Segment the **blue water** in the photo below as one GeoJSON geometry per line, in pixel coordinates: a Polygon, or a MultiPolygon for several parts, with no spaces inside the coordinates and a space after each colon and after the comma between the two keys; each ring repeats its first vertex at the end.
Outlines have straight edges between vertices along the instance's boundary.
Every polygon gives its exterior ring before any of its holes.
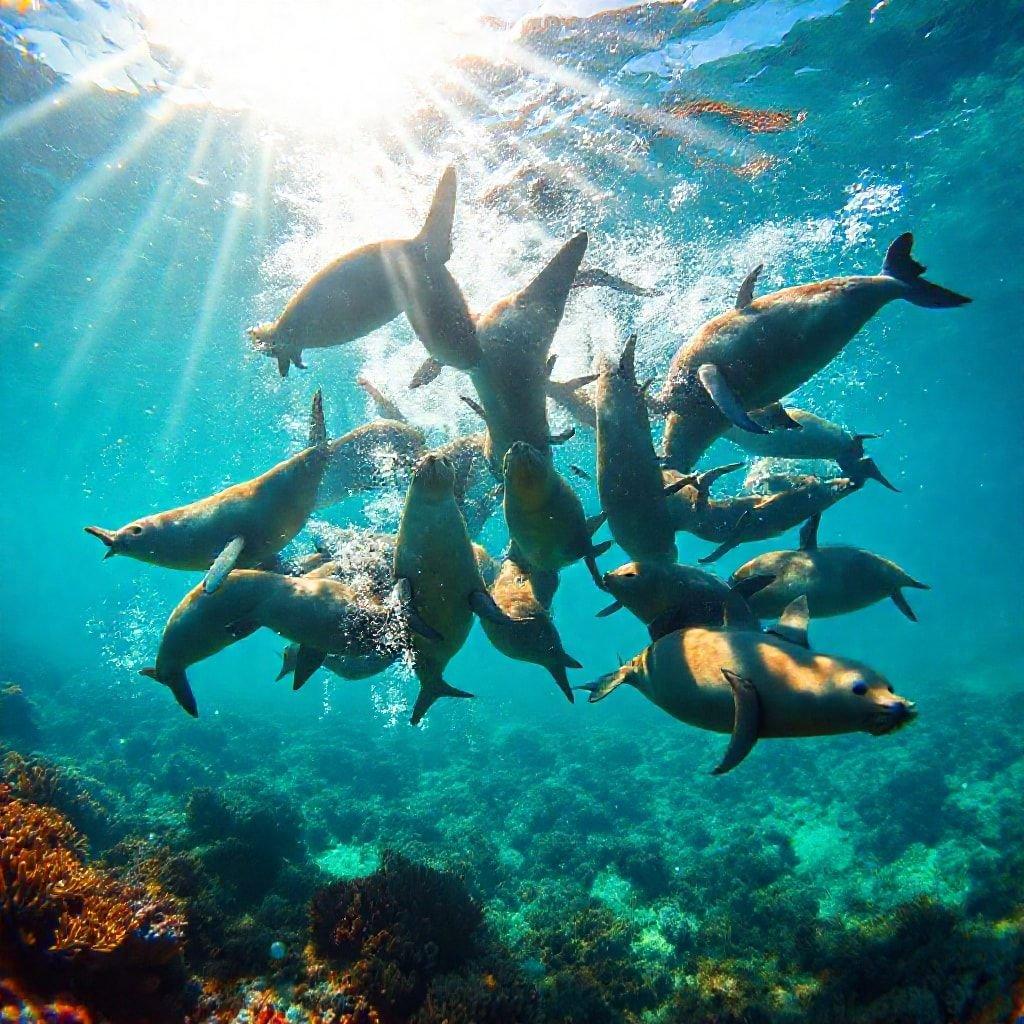
{"type": "MultiPolygon", "coordinates": [[[[524,32],[518,44],[532,62],[486,76],[436,108],[334,135],[200,103],[177,107],[160,94],[75,87],[15,45],[26,16],[0,10],[0,344],[4,353],[0,413],[7,568],[0,592],[0,677],[19,683],[37,706],[43,754],[90,775],[119,802],[120,833],[176,827],[192,785],[257,785],[294,794],[309,854],[397,845],[439,865],[466,862],[523,962],[545,961],[517,924],[541,885],[549,900],[589,895],[627,917],[647,941],[677,895],[617,890],[616,837],[697,874],[730,847],[719,830],[762,823],[792,848],[791,884],[816,900],[821,918],[882,912],[922,892],[959,909],[979,864],[1021,856],[1009,823],[1024,774],[1019,716],[1024,689],[1020,325],[1024,319],[1019,181],[1024,147],[1024,12],[1010,1],[849,3],[703,5],[702,22],[645,8],[524,32]],[[884,309],[793,402],[880,438],[868,448],[900,493],[871,484],[824,515],[821,540],[853,544],[892,558],[933,589],[911,594],[920,622],[907,622],[890,603],[810,625],[814,646],[869,662],[919,705],[919,721],[894,736],[763,744],[729,779],[709,780],[722,739],[693,731],[623,690],[597,707],[566,703],[541,669],[501,658],[477,626],[446,676],[477,699],[441,702],[416,732],[405,723],[416,683],[402,667],[366,683],[319,675],[298,695],[274,682],[281,642],[262,633],[191,669],[202,718],[188,722],[164,689],[136,674],[153,659],[165,618],[196,578],[119,558],[105,563],[85,524],[117,525],[256,475],[303,446],[311,392],[322,386],[332,436],[373,416],[354,376],[364,370],[439,442],[478,425],[459,400],[469,383],[454,369],[415,394],[404,388],[423,355],[404,319],[344,348],[306,352],[307,369],[279,379],[272,362],[250,350],[244,328],[275,316],[290,292],[331,257],[367,240],[415,231],[439,170],[451,161],[461,175],[452,271],[478,311],[524,281],[572,230],[589,229],[588,261],[665,292],[642,301],[595,289],[573,295],[554,344],[559,378],[580,374],[637,330],[641,378],[662,374],[680,341],[732,303],[739,279],[762,261],[761,292],[844,273],[874,273],[894,236],[911,229],[929,277],[974,298],[967,308],[934,312],[898,302],[884,309]],[[503,210],[481,198],[522,166],[561,162],[578,186],[554,208],[503,210]],[[702,98],[795,115],[785,131],[758,135],[715,115],[668,119],[672,106],[702,98]],[[331,744],[382,767],[329,771],[331,744]],[[170,779],[156,767],[180,751],[206,764],[170,779]],[[862,789],[873,786],[886,813],[868,820],[862,789]],[[323,816],[334,795],[359,809],[332,820],[323,816]],[[591,821],[588,799],[618,827],[591,821]],[[908,841],[886,846],[896,818],[908,841]],[[154,753],[122,752],[141,737],[154,753]],[[940,779],[941,797],[917,789],[940,779]]],[[[606,600],[579,564],[564,571],[554,618],[585,682],[642,649],[646,631],[626,614],[595,619],[606,600]]],[[[395,530],[403,495],[382,492],[315,514],[318,521],[395,530]]],[[[558,468],[593,465],[593,436],[584,430],[554,454],[558,468]]],[[[645,946],[648,968],[662,980],[694,974],[688,951],[660,958],[645,946]]],[[[731,552],[719,567],[724,575],[760,551],[796,546],[795,533],[731,552]]],[[[507,542],[500,510],[479,538],[496,555],[507,542]]],[[[680,534],[680,561],[692,564],[712,546],[680,534]]],[[[679,913],[714,913],[722,894],[711,890],[679,913]]],[[[1020,890],[991,918],[1020,922],[1020,890]]],[[[590,513],[599,509],[594,485],[571,477],[590,513]]],[[[731,461],[736,450],[719,441],[702,465],[731,461]]],[[[606,570],[624,560],[616,549],[600,560],[606,570]]]]}

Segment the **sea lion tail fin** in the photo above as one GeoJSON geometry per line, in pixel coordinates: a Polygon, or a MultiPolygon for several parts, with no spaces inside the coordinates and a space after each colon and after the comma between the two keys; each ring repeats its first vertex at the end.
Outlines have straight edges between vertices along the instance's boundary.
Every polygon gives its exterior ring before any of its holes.
{"type": "Polygon", "coordinates": [[[104,560],[111,557],[116,554],[115,547],[116,534],[112,531],[107,530],[96,526],[85,526],[84,531],[89,534],[96,537],[103,542],[107,549],[104,555],[104,560]]]}
{"type": "Polygon", "coordinates": [[[404,423],[409,421],[398,405],[386,396],[363,374],[359,374],[356,379],[357,385],[367,394],[374,404],[378,415],[382,418],[404,423]]]}
{"type": "Polygon", "coordinates": [[[329,439],[326,427],[324,414],[322,389],[318,387],[312,397],[309,420],[308,447],[318,447],[327,443],[329,439]]]}
{"type": "Polygon", "coordinates": [[[557,308],[560,313],[571,289],[588,243],[588,233],[582,230],[566,242],[537,275],[519,294],[520,301],[527,304],[536,303],[550,305],[557,308]]]}
{"type": "Polygon", "coordinates": [[[430,257],[442,263],[447,263],[452,254],[452,234],[456,202],[457,186],[457,176],[453,166],[448,166],[443,173],[435,191],[425,222],[415,240],[427,250],[430,257]]]}
{"type": "Polygon", "coordinates": [[[959,306],[972,302],[970,298],[925,280],[922,275],[927,268],[912,257],[911,252],[914,240],[912,233],[906,232],[898,237],[890,246],[886,254],[882,269],[882,274],[900,281],[908,287],[903,297],[915,305],[927,308],[950,308],[959,306]]]}
{"type": "Polygon", "coordinates": [[[139,674],[155,680],[168,687],[171,691],[179,705],[193,718],[199,718],[198,709],[194,694],[190,686],[186,675],[183,670],[173,673],[169,676],[159,676],[155,667],[146,667],[139,670],[139,674]]]}
{"type": "Polygon", "coordinates": [[[432,705],[439,699],[443,697],[462,698],[473,698],[474,694],[455,688],[439,677],[427,683],[422,682],[410,720],[410,724],[418,725],[432,705]]]}
{"type": "Polygon", "coordinates": [[[298,645],[293,643],[286,646],[282,652],[282,666],[279,672],[275,678],[275,682],[283,679],[294,672],[296,664],[298,651],[298,645]]]}
{"type": "MultiPolygon", "coordinates": [[[[563,693],[571,704],[575,703],[575,700],[572,688],[569,683],[565,664],[559,664],[546,666],[549,672],[554,679],[559,688],[563,693]]],[[[569,667],[581,667],[578,662],[573,661],[569,667]]]]}

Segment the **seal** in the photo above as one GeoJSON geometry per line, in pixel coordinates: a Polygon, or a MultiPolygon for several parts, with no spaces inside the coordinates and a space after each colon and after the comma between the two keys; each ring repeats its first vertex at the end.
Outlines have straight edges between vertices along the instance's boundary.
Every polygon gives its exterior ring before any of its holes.
{"type": "Polygon", "coordinates": [[[923,279],[924,267],[911,256],[913,236],[907,232],[892,242],[878,275],[841,277],[786,289],[755,299],[754,288],[762,267],[755,268],[741,284],[734,308],[706,323],[675,353],[659,401],[660,408],[676,415],[667,425],[665,453],[669,467],[686,472],[730,423],[753,433],[766,432],[747,412],[777,402],[827,365],[881,308],[899,298],[925,308],[949,308],[964,305],[970,299],[923,279]]]}
{"type": "Polygon", "coordinates": [[[757,434],[732,426],[724,434],[729,441],[751,454],[762,457],[829,460],[835,462],[844,476],[858,483],[873,479],[892,491],[899,491],[883,474],[873,459],[865,455],[864,442],[881,435],[866,433],[852,433],[840,425],[805,410],[774,403],[764,409],[751,411],[751,418],[770,431],[764,434],[757,434]]]}
{"type": "Polygon", "coordinates": [[[567,299],[588,243],[587,232],[580,232],[568,240],[529,284],[501,300],[478,318],[476,325],[482,356],[469,373],[479,400],[467,399],[467,403],[482,417],[487,427],[485,453],[495,479],[502,480],[504,455],[516,441],[527,442],[550,461],[550,445],[569,439],[571,433],[552,438],[547,418],[546,393],[549,377],[549,350],[565,309],[567,299]]]}
{"type": "Polygon", "coordinates": [[[257,350],[277,360],[280,376],[287,376],[290,366],[303,367],[303,349],[333,347],[361,338],[405,312],[415,332],[433,358],[467,370],[480,356],[473,323],[460,288],[445,266],[451,255],[457,179],[451,166],[442,175],[422,230],[412,238],[380,241],[357,248],[324,267],[295,293],[276,320],[251,328],[248,332],[257,350]]]}
{"type": "MultiPolygon", "coordinates": [[[[682,530],[719,545],[712,553],[699,559],[701,565],[714,562],[741,543],[768,539],[777,536],[859,490],[859,485],[846,478],[821,479],[813,476],[796,477],[787,488],[778,487],[783,481],[776,479],[776,492],[766,495],[751,494],[721,499],[710,498],[709,490],[715,480],[742,467],[743,463],[735,463],[683,478],[684,485],[666,499],[677,530],[682,530]]],[[[680,482],[680,475],[666,470],[665,479],[670,485],[680,482]]]]}
{"type": "Polygon", "coordinates": [[[598,378],[595,400],[596,424],[597,487],[601,505],[613,538],[630,557],[638,561],[676,562],[675,525],[665,497],[686,485],[685,478],[666,486],[652,439],[650,422],[643,389],[636,384],[635,355],[637,337],[634,333],[627,341],[617,365],[605,361],[598,378]]]}
{"type": "Polygon", "coordinates": [[[315,505],[316,510],[330,507],[354,495],[394,485],[423,452],[427,444],[423,431],[403,420],[379,419],[360,426],[331,441],[325,427],[321,392],[319,388],[314,394],[310,425],[309,445],[324,445],[326,449],[326,462],[315,505]]]}
{"type": "Polygon", "coordinates": [[[768,574],[774,576],[774,581],[751,598],[752,607],[761,618],[774,616],[800,595],[806,596],[810,613],[814,617],[836,616],[858,610],[889,597],[909,620],[916,622],[917,618],[902,592],[903,588],[930,590],[927,584],[921,583],[892,561],[858,548],[841,545],[819,546],[817,538],[820,518],[820,513],[810,518],[801,531],[799,551],[771,551],[747,562],[734,573],[733,579],[737,581],[768,574]]]}
{"type": "Polygon", "coordinates": [[[451,686],[443,678],[444,669],[466,641],[474,614],[504,622],[505,618],[488,591],[454,494],[454,473],[450,462],[430,452],[417,463],[407,494],[395,548],[394,577],[403,594],[403,605],[414,633],[411,639],[414,668],[421,687],[410,720],[417,725],[435,701],[442,697],[472,697],[470,693],[451,686]]]}
{"type": "Polygon", "coordinates": [[[326,446],[309,447],[255,478],[188,505],[136,519],[114,532],[95,526],[85,527],[86,532],[100,539],[107,548],[106,557],[121,555],[169,568],[192,570],[209,570],[202,585],[207,592],[213,592],[232,568],[257,566],[270,559],[299,533],[314,508],[326,461],[326,446]]]}
{"type": "Polygon", "coordinates": [[[695,567],[663,562],[630,562],[604,575],[605,588],[616,600],[597,614],[604,617],[625,607],[646,625],[653,641],[671,632],[692,626],[723,627],[727,611],[733,624],[752,629],[759,629],[759,623],[749,604],[753,595],[768,585],[775,578],[769,574],[751,573],[727,583],[710,573],[695,567]]]}
{"type": "Polygon", "coordinates": [[[513,545],[508,556],[502,563],[496,579],[491,587],[491,596],[506,617],[505,623],[482,619],[481,624],[492,645],[499,651],[511,659],[537,664],[547,669],[570,703],[574,702],[573,692],[569,684],[566,669],[583,667],[567,653],[550,614],[550,603],[558,583],[557,573],[531,569],[513,545]]]}
{"type": "Polygon", "coordinates": [[[525,442],[517,441],[509,448],[504,461],[504,511],[510,535],[529,568],[556,572],[580,559],[584,560],[596,584],[603,589],[603,583],[595,558],[609,549],[610,540],[594,546],[591,536],[604,521],[604,514],[587,519],[580,499],[543,453],[525,442]]]}
{"type": "Polygon", "coordinates": [[[170,615],[162,635],[155,665],[139,672],[166,685],[185,712],[198,718],[198,708],[185,671],[192,665],[215,654],[264,626],[297,643],[294,689],[299,689],[329,653],[366,658],[377,650],[388,619],[387,610],[375,602],[362,601],[354,590],[334,579],[288,576],[256,570],[235,570],[227,574],[221,587],[209,594],[200,585],[192,589],[170,615]]]}
{"type": "Polygon", "coordinates": [[[856,732],[884,735],[895,731],[916,717],[915,705],[893,693],[892,687],[880,673],[856,661],[808,649],[806,602],[801,599],[787,609],[777,634],[744,629],[695,627],[667,634],[624,665],[583,688],[590,692],[589,702],[600,701],[623,683],[634,686],[651,702],[679,721],[709,731],[731,734],[729,746],[713,774],[725,774],[743,761],[759,739],[825,736],[856,732]]]}

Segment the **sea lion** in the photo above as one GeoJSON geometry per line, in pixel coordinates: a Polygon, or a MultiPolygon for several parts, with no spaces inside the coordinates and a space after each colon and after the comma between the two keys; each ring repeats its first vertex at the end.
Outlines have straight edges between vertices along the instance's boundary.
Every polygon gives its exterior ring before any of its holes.
{"type": "Polygon", "coordinates": [[[772,581],[772,575],[757,573],[726,583],[716,576],[695,567],[661,562],[630,562],[604,575],[605,588],[615,599],[614,603],[599,612],[598,617],[604,617],[625,607],[646,625],[653,641],[679,629],[693,626],[722,627],[729,608],[732,624],[757,630],[759,623],[748,603],[752,596],[772,581]]]}
{"type": "Polygon", "coordinates": [[[221,587],[209,594],[200,585],[192,589],[173,611],[163,631],[155,666],[142,669],[140,673],[167,685],[184,711],[198,718],[198,708],[186,674],[187,668],[265,626],[297,643],[294,689],[299,689],[329,653],[364,657],[372,655],[384,643],[389,615],[383,605],[362,599],[353,589],[333,579],[288,576],[256,570],[234,570],[226,575],[221,587]]]}
{"type": "Polygon", "coordinates": [[[558,583],[558,574],[528,567],[513,545],[508,557],[502,563],[496,579],[491,587],[491,595],[506,617],[505,623],[482,619],[482,627],[495,648],[510,658],[540,665],[548,670],[571,704],[574,700],[565,669],[582,667],[579,662],[567,654],[549,611],[551,598],[558,583]]]}
{"type": "Polygon", "coordinates": [[[319,388],[314,396],[314,409],[311,419],[310,444],[325,444],[327,453],[325,466],[315,505],[316,510],[330,507],[356,494],[396,485],[423,451],[426,443],[424,432],[403,420],[381,419],[362,425],[333,440],[329,440],[324,424],[321,393],[319,388]]]}
{"type": "Polygon", "coordinates": [[[415,671],[421,686],[411,717],[412,724],[418,724],[435,701],[442,697],[472,697],[470,693],[449,685],[441,676],[449,661],[460,650],[469,633],[474,612],[482,618],[506,621],[488,591],[454,494],[454,472],[448,460],[429,452],[417,464],[408,490],[395,548],[394,577],[403,591],[404,607],[415,632],[411,640],[415,671]]]}
{"type": "MultiPolygon", "coordinates": [[[[684,478],[684,485],[666,499],[677,530],[683,530],[719,545],[712,553],[699,559],[702,565],[716,561],[739,544],[777,536],[860,489],[860,485],[846,478],[821,479],[811,476],[798,477],[789,488],[766,495],[751,494],[721,499],[710,498],[709,491],[711,484],[722,475],[740,468],[743,464],[735,463],[684,478]]],[[[666,483],[673,484],[680,482],[680,475],[666,470],[666,483]]]]}
{"type": "Polygon", "coordinates": [[[836,278],[786,289],[755,299],[754,288],[761,266],[750,273],[740,287],[734,309],[707,322],[675,353],[659,401],[661,408],[676,415],[666,426],[665,454],[670,467],[686,472],[730,423],[757,434],[766,430],[747,414],[782,399],[827,365],[884,305],[901,298],[924,308],[951,308],[971,300],[923,279],[924,267],[911,256],[913,236],[906,232],[891,244],[879,275],[836,278]]]}
{"type": "Polygon", "coordinates": [[[451,257],[456,190],[456,174],[450,166],[440,180],[422,230],[413,238],[382,241],[362,246],[331,262],[299,289],[276,320],[248,330],[256,349],[277,360],[280,376],[287,376],[291,364],[303,369],[302,350],[335,346],[360,338],[387,323],[404,311],[421,342],[435,360],[467,369],[480,357],[471,316],[457,283],[444,265],[451,257]]]}
{"type": "Polygon", "coordinates": [[[504,511],[510,535],[530,568],[555,572],[582,558],[596,583],[603,590],[603,584],[595,559],[611,546],[610,540],[594,546],[591,536],[604,520],[604,514],[587,519],[580,499],[543,453],[525,442],[516,440],[507,452],[504,462],[504,511]]]}
{"type": "Polygon", "coordinates": [[[113,532],[96,526],[85,527],[86,532],[100,539],[107,546],[106,559],[116,554],[174,569],[209,570],[202,585],[207,592],[213,592],[232,568],[256,566],[273,557],[300,532],[314,507],[327,458],[326,445],[315,445],[282,462],[260,476],[190,504],[137,519],[113,532]]]}
{"type": "Polygon", "coordinates": [[[801,595],[806,596],[811,617],[823,617],[839,615],[858,610],[889,597],[907,618],[916,623],[917,618],[902,592],[902,588],[930,589],[928,585],[918,581],[893,562],[864,550],[844,545],[818,546],[817,536],[820,519],[819,514],[810,518],[801,531],[799,551],[773,551],[759,556],[738,568],[732,577],[736,581],[768,574],[774,576],[774,581],[751,598],[752,609],[762,618],[777,616],[784,607],[801,595]]]}
{"type": "Polygon", "coordinates": [[[548,424],[546,405],[549,348],[564,312],[567,298],[588,243],[587,232],[580,232],[568,241],[529,284],[501,300],[478,318],[476,325],[483,356],[469,373],[479,400],[466,402],[482,417],[487,427],[486,455],[494,478],[502,480],[504,455],[515,441],[525,441],[550,460],[550,445],[568,439],[569,434],[553,438],[548,424]]]}
{"type": "Polygon", "coordinates": [[[605,361],[598,378],[595,400],[597,431],[596,445],[598,494],[611,534],[622,549],[632,558],[639,561],[676,562],[675,525],[666,501],[666,494],[683,487],[687,481],[681,479],[667,487],[652,439],[650,422],[643,389],[637,384],[635,372],[635,352],[637,337],[634,333],[627,341],[617,365],[605,361]]]}
{"type": "Polygon", "coordinates": [[[723,434],[729,441],[756,456],[795,459],[817,459],[835,461],[845,477],[860,483],[872,478],[892,491],[899,491],[882,473],[872,458],[865,456],[864,441],[881,436],[877,434],[854,434],[837,424],[804,410],[775,403],[763,409],[751,411],[751,418],[770,431],[764,434],[757,434],[732,426],[723,434]]]}
{"type": "Polygon", "coordinates": [[[712,774],[721,775],[740,764],[759,739],[824,736],[863,731],[877,736],[892,733],[916,717],[914,704],[894,694],[891,684],[876,671],[856,661],[811,651],[806,644],[806,602],[800,600],[786,610],[778,633],[764,633],[748,629],[694,627],[667,634],[624,665],[583,688],[590,692],[589,702],[600,701],[624,682],[637,688],[645,697],[679,721],[710,731],[733,734],[727,750],[712,774]]]}

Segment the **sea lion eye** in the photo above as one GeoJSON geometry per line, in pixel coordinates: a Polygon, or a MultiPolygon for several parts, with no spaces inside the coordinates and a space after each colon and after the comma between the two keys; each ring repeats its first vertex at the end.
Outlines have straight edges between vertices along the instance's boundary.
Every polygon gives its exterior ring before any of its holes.
{"type": "Polygon", "coordinates": [[[143,531],[143,527],[136,525],[130,527],[131,533],[135,535],[140,535],[143,531]]]}
{"type": "Polygon", "coordinates": [[[852,692],[856,695],[861,696],[866,694],[868,689],[867,683],[861,679],[852,685],[852,692]]]}
{"type": "Polygon", "coordinates": [[[891,684],[886,687],[888,692],[893,695],[894,691],[894,690],[891,684]]]}

